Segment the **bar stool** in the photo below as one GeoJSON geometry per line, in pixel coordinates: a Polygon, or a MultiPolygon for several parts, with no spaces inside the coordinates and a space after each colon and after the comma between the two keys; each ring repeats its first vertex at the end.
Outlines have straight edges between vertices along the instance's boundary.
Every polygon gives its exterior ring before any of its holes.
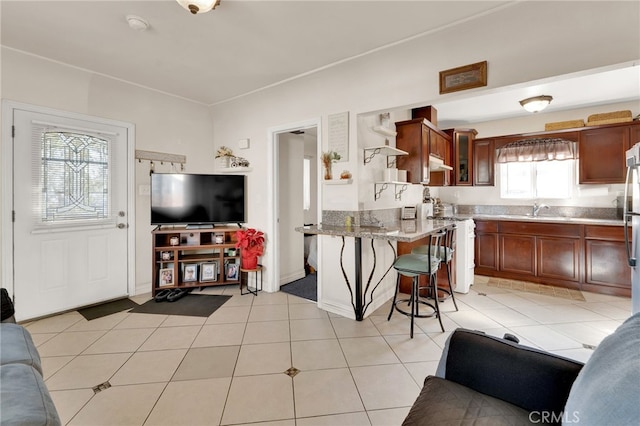
{"type": "Polygon", "coordinates": [[[420,290],[426,287],[420,287],[420,280],[421,276],[428,276],[428,288],[435,292],[437,287],[437,272],[440,264],[440,260],[435,254],[435,249],[440,247],[441,241],[447,233],[443,231],[429,236],[430,240],[426,250],[426,254],[407,254],[399,256],[394,263],[393,267],[398,273],[396,288],[392,305],[388,318],[390,321],[394,309],[404,315],[409,316],[411,320],[410,337],[413,338],[414,322],[414,317],[423,318],[437,316],[443,333],[445,331],[442,323],[439,310],[437,296],[434,300],[434,304],[432,304],[420,299],[420,290]],[[397,297],[399,290],[401,276],[412,277],[412,284],[411,295],[409,299],[398,300],[397,297]],[[432,308],[433,312],[429,314],[419,314],[419,304],[427,305],[432,308]],[[410,307],[410,312],[402,310],[398,305],[406,301],[410,307]],[[434,252],[430,249],[434,247],[434,252]]]}
{"type": "Polygon", "coordinates": [[[448,289],[439,289],[436,285],[436,292],[434,293],[437,298],[437,291],[439,290],[451,296],[456,311],[458,311],[457,303],[456,303],[451,281],[451,264],[455,251],[455,244],[456,224],[445,230],[445,235],[441,240],[441,244],[439,247],[435,247],[424,245],[413,248],[411,253],[425,255],[431,250],[440,260],[446,266],[448,285],[448,289]]]}

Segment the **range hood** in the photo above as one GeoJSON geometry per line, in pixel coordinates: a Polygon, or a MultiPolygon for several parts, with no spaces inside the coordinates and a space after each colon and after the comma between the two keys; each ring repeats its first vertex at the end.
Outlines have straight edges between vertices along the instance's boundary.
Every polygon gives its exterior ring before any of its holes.
{"type": "Polygon", "coordinates": [[[429,166],[430,172],[449,170],[453,170],[454,169],[450,166],[444,164],[443,160],[439,158],[432,155],[429,155],[429,166]]]}

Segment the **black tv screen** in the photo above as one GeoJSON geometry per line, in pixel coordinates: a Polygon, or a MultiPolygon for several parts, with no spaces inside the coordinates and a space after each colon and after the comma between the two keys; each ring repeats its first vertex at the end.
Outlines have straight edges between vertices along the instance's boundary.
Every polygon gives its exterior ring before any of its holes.
{"type": "Polygon", "coordinates": [[[204,225],[224,223],[245,223],[245,175],[172,174],[151,173],[151,225],[181,224],[188,225],[204,225]]]}

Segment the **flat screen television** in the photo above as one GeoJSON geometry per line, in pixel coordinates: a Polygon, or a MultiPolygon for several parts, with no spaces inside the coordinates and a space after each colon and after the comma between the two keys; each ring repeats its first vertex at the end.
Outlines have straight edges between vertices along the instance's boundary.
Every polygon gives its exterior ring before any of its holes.
{"type": "Polygon", "coordinates": [[[151,173],[151,225],[174,225],[207,226],[225,223],[233,223],[240,224],[245,222],[245,175],[240,175],[166,173],[151,173]]]}

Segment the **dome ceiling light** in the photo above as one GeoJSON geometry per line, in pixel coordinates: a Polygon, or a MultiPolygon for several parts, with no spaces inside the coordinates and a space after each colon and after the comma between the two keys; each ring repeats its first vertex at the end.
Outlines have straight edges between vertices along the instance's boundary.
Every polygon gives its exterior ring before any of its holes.
{"type": "Polygon", "coordinates": [[[547,107],[553,99],[552,96],[544,95],[529,98],[519,101],[522,107],[529,112],[536,113],[541,111],[547,107]]]}
{"type": "Polygon", "coordinates": [[[192,14],[205,13],[216,8],[220,3],[221,0],[176,0],[183,8],[191,12],[192,14]]]}

